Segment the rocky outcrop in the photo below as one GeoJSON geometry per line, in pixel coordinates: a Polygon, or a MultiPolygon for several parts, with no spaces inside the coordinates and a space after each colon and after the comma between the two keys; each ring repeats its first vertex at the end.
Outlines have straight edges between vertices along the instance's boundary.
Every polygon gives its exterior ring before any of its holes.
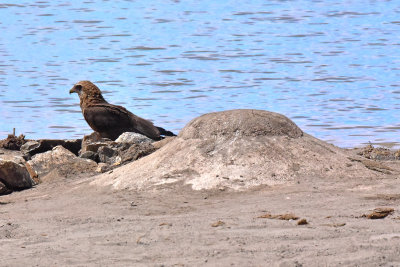
{"type": "Polygon", "coordinates": [[[190,184],[195,190],[221,188],[229,188],[241,190],[251,187],[262,185],[289,184],[302,177],[316,176],[321,177],[328,177],[333,176],[346,178],[365,175],[374,176],[380,174],[365,167],[362,163],[350,158],[347,151],[326,143],[302,132],[300,128],[285,116],[272,112],[257,110],[233,110],[207,114],[193,120],[180,132],[178,136],[150,155],[128,164],[109,173],[102,174],[94,183],[100,185],[112,185],[116,188],[123,188],[142,189],[175,182],[190,184]]]}
{"type": "Polygon", "coordinates": [[[97,165],[94,161],[77,157],[76,155],[62,146],[56,146],[50,151],[44,153],[36,154],[28,163],[39,177],[41,181],[47,181],[55,179],[62,177],[66,178],[83,174],[84,173],[94,173],[97,167],[97,165]]]}

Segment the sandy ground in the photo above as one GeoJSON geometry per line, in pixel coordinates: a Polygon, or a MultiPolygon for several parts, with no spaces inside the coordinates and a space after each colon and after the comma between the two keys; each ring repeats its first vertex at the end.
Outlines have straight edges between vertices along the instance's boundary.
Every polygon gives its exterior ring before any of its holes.
{"type": "Polygon", "coordinates": [[[400,266],[400,182],[396,175],[388,175],[383,178],[362,177],[351,180],[311,177],[298,179],[294,185],[266,187],[244,192],[214,191],[194,191],[186,186],[176,184],[151,192],[122,190],[114,191],[109,188],[89,185],[97,177],[68,179],[39,185],[32,189],[0,197],[0,266],[340,266],[400,266]],[[296,220],[285,220],[257,218],[267,213],[278,214],[292,213],[309,221],[308,225],[298,225],[296,220]],[[392,207],[396,212],[383,219],[371,220],[361,216],[378,207],[392,207]]]}

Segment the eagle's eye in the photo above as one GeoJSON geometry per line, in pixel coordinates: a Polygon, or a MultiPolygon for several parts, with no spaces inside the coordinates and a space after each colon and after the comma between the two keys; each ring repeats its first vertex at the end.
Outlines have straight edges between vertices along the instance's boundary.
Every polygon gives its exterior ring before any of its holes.
{"type": "Polygon", "coordinates": [[[80,84],[76,85],[75,84],[75,88],[77,91],[81,91],[82,89],[82,85],[78,85],[80,84]]]}

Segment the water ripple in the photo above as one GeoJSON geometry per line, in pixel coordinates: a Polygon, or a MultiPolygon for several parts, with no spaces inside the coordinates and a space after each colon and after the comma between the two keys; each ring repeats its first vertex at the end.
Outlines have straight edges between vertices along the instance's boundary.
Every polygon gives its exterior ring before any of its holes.
{"type": "Polygon", "coordinates": [[[0,134],[6,135],[14,126],[20,132],[29,133],[28,138],[62,138],[79,137],[91,131],[82,116],[77,96],[68,94],[69,89],[79,80],[92,80],[99,86],[108,101],[125,106],[137,115],[152,119],[158,125],[177,132],[192,118],[207,112],[236,108],[257,108],[283,113],[295,121],[302,129],[318,137],[344,147],[372,143],[399,146],[398,132],[399,128],[397,112],[400,108],[400,69],[398,4],[394,1],[353,1],[348,3],[320,1],[203,1],[193,5],[183,1],[156,1],[53,1],[0,3],[2,35],[0,39],[0,109],[3,118],[0,122],[0,134]]]}

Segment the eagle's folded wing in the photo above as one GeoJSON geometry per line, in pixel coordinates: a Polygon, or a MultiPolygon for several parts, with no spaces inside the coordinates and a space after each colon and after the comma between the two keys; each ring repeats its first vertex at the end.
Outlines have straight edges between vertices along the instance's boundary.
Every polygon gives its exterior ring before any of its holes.
{"type": "Polygon", "coordinates": [[[160,134],[158,130],[151,122],[136,116],[121,106],[114,105],[107,103],[97,103],[99,104],[88,105],[83,111],[84,118],[92,129],[98,132],[103,136],[114,140],[121,134],[124,132],[136,132],[147,136],[153,139],[160,139],[160,134]]]}

